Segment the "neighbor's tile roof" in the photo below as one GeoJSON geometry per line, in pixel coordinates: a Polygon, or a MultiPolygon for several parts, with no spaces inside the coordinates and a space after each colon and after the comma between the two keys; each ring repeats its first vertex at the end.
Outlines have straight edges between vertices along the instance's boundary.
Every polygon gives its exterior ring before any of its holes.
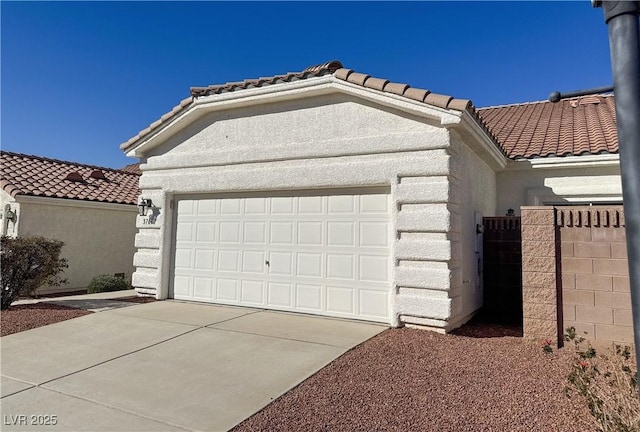
{"type": "Polygon", "coordinates": [[[24,195],[125,204],[137,204],[137,198],[139,194],[139,174],[126,171],[76,163],[23,154],[1,151],[0,156],[1,163],[0,186],[4,191],[12,196],[24,195]]]}
{"type": "Polygon", "coordinates": [[[470,101],[466,99],[457,99],[450,96],[433,93],[427,90],[412,87],[407,84],[390,82],[389,80],[373,77],[344,68],[340,61],[331,61],[321,64],[312,66],[300,72],[293,72],[272,77],[252,79],[242,81],[204,87],[192,87],[190,97],[183,100],[169,112],[165,114],[158,120],[121,145],[121,149],[126,150],[139,140],[150,133],[188,108],[196,98],[211,95],[237,91],[246,89],[296,81],[332,74],[338,79],[368,88],[398,95],[430,105],[442,108],[462,111],[467,110],[473,115],[480,126],[493,138],[481,119],[470,101]]]}
{"type": "Polygon", "coordinates": [[[141,175],[142,173],[140,166],[140,163],[133,163],[135,164],[130,164],[125,166],[119,169],[122,171],[133,173],[141,175]]]}
{"type": "Polygon", "coordinates": [[[538,157],[609,153],[618,153],[618,145],[614,97],[610,95],[595,95],[563,100],[555,104],[547,101],[477,109],[479,114],[502,146],[508,157],[513,159],[538,157]]]}

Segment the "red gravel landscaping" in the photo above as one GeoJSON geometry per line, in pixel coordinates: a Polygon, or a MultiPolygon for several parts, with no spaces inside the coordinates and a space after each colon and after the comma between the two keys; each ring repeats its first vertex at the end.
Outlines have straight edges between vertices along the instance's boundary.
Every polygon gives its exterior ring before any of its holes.
{"type": "MultiPolygon", "coordinates": [[[[233,432],[258,431],[417,431],[457,432],[468,431],[553,431],[582,432],[596,430],[596,424],[583,402],[565,397],[564,391],[574,354],[567,348],[546,355],[539,344],[523,340],[519,328],[477,323],[464,326],[453,334],[443,335],[428,331],[405,328],[387,330],[343,355],[292,390],[234,428],[233,432]]],[[[85,315],[92,312],[45,303],[12,306],[1,313],[1,336],[85,315]]],[[[134,298],[126,300],[138,302],[155,301],[134,298]]]]}
{"type": "Polygon", "coordinates": [[[509,334],[519,333],[502,327],[487,325],[469,325],[454,334],[444,335],[428,331],[405,328],[388,330],[350,351],[259,412],[234,428],[233,432],[256,431],[446,431],[570,431],[581,432],[595,430],[596,426],[586,406],[565,396],[564,390],[571,365],[572,353],[568,349],[546,355],[539,345],[509,334]]]}
{"type": "Polygon", "coordinates": [[[14,305],[5,310],[0,313],[0,336],[4,336],[39,327],[93,313],[85,310],[77,309],[46,303],[37,303],[35,304],[14,305]]]}

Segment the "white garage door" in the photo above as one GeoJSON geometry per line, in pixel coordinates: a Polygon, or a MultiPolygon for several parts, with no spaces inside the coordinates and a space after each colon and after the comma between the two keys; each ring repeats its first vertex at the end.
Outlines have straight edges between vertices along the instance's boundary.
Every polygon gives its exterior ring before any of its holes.
{"type": "Polygon", "coordinates": [[[390,269],[390,198],[387,189],[356,193],[306,194],[300,193],[295,196],[277,194],[178,200],[177,209],[173,280],[173,298],[309,313],[389,323],[390,269]]]}

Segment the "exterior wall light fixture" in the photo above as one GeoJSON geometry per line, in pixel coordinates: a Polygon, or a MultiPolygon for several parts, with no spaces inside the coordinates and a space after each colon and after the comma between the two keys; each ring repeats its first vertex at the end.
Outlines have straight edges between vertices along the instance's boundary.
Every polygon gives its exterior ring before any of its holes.
{"type": "Polygon", "coordinates": [[[515,216],[515,212],[513,208],[509,208],[507,211],[506,216],[511,217],[515,216]]]}
{"type": "Polygon", "coordinates": [[[5,219],[5,221],[10,222],[8,221],[15,223],[17,219],[17,215],[15,211],[11,209],[10,205],[8,203],[5,207],[5,208],[3,213],[0,213],[1,217],[5,219]]]}
{"type": "Polygon", "coordinates": [[[152,205],[152,200],[147,198],[143,198],[141,195],[138,199],[138,205],[139,215],[142,216],[146,216],[147,212],[147,210],[151,208],[153,204],[152,205]]]}

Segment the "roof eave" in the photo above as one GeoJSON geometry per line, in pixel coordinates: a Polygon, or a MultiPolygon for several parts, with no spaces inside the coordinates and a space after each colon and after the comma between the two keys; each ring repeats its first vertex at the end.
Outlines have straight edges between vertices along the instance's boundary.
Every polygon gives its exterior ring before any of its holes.
{"type": "Polygon", "coordinates": [[[105,210],[116,210],[137,211],[137,203],[124,203],[94,200],[71,198],[53,197],[34,195],[19,194],[15,198],[17,202],[28,204],[41,204],[72,207],[95,208],[105,210]]]}
{"type": "Polygon", "coordinates": [[[493,169],[497,171],[501,171],[507,166],[508,160],[506,156],[501,150],[498,143],[493,139],[481,125],[476,115],[468,110],[460,112],[461,120],[458,125],[453,125],[453,128],[457,130],[464,136],[470,138],[464,142],[489,165],[493,169]]]}
{"type": "Polygon", "coordinates": [[[510,171],[537,169],[553,169],[576,168],[616,167],[619,167],[620,161],[618,153],[604,153],[600,154],[593,154],[573,156],[560,156],[540,157],[524,159],[509,160],[506,169],[510,171]]]}

